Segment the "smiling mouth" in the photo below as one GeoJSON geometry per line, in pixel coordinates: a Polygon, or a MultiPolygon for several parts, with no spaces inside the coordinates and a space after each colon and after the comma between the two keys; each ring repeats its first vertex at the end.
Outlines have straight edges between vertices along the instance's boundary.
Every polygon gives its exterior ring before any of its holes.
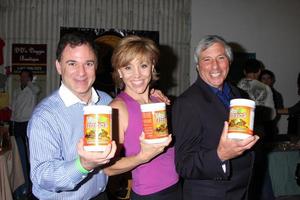
{"type": "Polygon", "coordinates": [[[222,74],[220,73],[211,73],[210,75],[214,78],[216,78],[220,76],[222,74]]]}
{"type": "Polygon", "coordinates": [[[84,82],[88,79],[84,78],[86,79],[76,79],[77,82],[84,82]]]}
{"type": "Polygon", "coordinates": [[[131,82],[135,85],[140,85],[144,82],[141,80],[135,80],[137,81],[133,81],[131,82]]]}

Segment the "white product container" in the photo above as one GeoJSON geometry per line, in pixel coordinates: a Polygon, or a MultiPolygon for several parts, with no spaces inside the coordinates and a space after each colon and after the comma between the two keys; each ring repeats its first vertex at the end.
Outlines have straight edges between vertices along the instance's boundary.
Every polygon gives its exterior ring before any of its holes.
{"type": "Polygon", "coordinates": [[[104,151],[107,145],[111,142],[112,134],[111,132],[112,128],[112,109],[110,106],[100,105],[92,105],[90,106],[86,106],[83,108],[84,112],[84,149],[87,151],[104,151]]]}
{"type": "Polygon", "coordinates": [[[236,98],[238,99],[232,99],[230,102],[230,112],[229,121],[228,134],[228,138],[235,139],[239,139],[241,140],[247,138],[253,134],[254,117],[255,103],[253,100],[246,99],[240,98],[236,98]]]}

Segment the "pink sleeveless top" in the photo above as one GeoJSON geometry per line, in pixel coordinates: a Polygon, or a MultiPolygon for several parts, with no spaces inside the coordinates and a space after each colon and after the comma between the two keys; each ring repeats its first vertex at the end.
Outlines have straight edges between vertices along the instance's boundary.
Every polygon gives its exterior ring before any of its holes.
{"type": "MultiPolygon", "coordinates": [[[[136,168],[132,171],[132,188],[134,192],[140,195],[146,195],[155,193],[160,191],[173,185],[178,182],[178,176],[175,169],[174,154],[174,147],[172,147],[167,149],[165,153],[161,154],[149,162],[141,165],[136,168]]],[[[142,123],[142,115],[139,103],[134,100],[134,99],[124,92],[122,92],[117,96],[124,101],[127,107],[128,113],[128,126],[125,132],[124,139],[125,155],[129,156],[137,154],[140,150],[140,144],[139,137],[143,130],[142,123]]]]}

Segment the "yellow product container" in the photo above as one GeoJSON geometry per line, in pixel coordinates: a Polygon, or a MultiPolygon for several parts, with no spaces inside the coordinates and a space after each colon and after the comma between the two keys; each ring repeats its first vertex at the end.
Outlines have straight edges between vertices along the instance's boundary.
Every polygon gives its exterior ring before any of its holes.
{"type": "Polygon", "coordinates": [[[255,106],[255,102],[251,100],[247,99],[238,98],[236,99],[232,99],[230,102],[230,110],[229,121],[228,138],[235,139],[244,139],[252,135],[253,135],[254,115],[255,106]]]}
{"type": "Polygon", "coordinates": [[[106,147],[111,141],[112,136],[111,132],[112,128],[112,109],[110,106],[100,105],[94,105],[90,106],[85,106],[84,109],[84,149],[87,151],[104,151],[106,147]]]}

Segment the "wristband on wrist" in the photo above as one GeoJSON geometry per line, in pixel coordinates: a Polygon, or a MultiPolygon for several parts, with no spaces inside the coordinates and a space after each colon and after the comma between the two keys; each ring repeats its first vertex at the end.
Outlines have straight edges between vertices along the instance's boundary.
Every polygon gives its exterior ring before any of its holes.
{"type": "Polygon", "coordinates": [[[79,156],[76,160],[76,167],[80,172],[84,174],[88,174],[89,172],[90,171],[86,170],[81,164],[79,156]]]}

